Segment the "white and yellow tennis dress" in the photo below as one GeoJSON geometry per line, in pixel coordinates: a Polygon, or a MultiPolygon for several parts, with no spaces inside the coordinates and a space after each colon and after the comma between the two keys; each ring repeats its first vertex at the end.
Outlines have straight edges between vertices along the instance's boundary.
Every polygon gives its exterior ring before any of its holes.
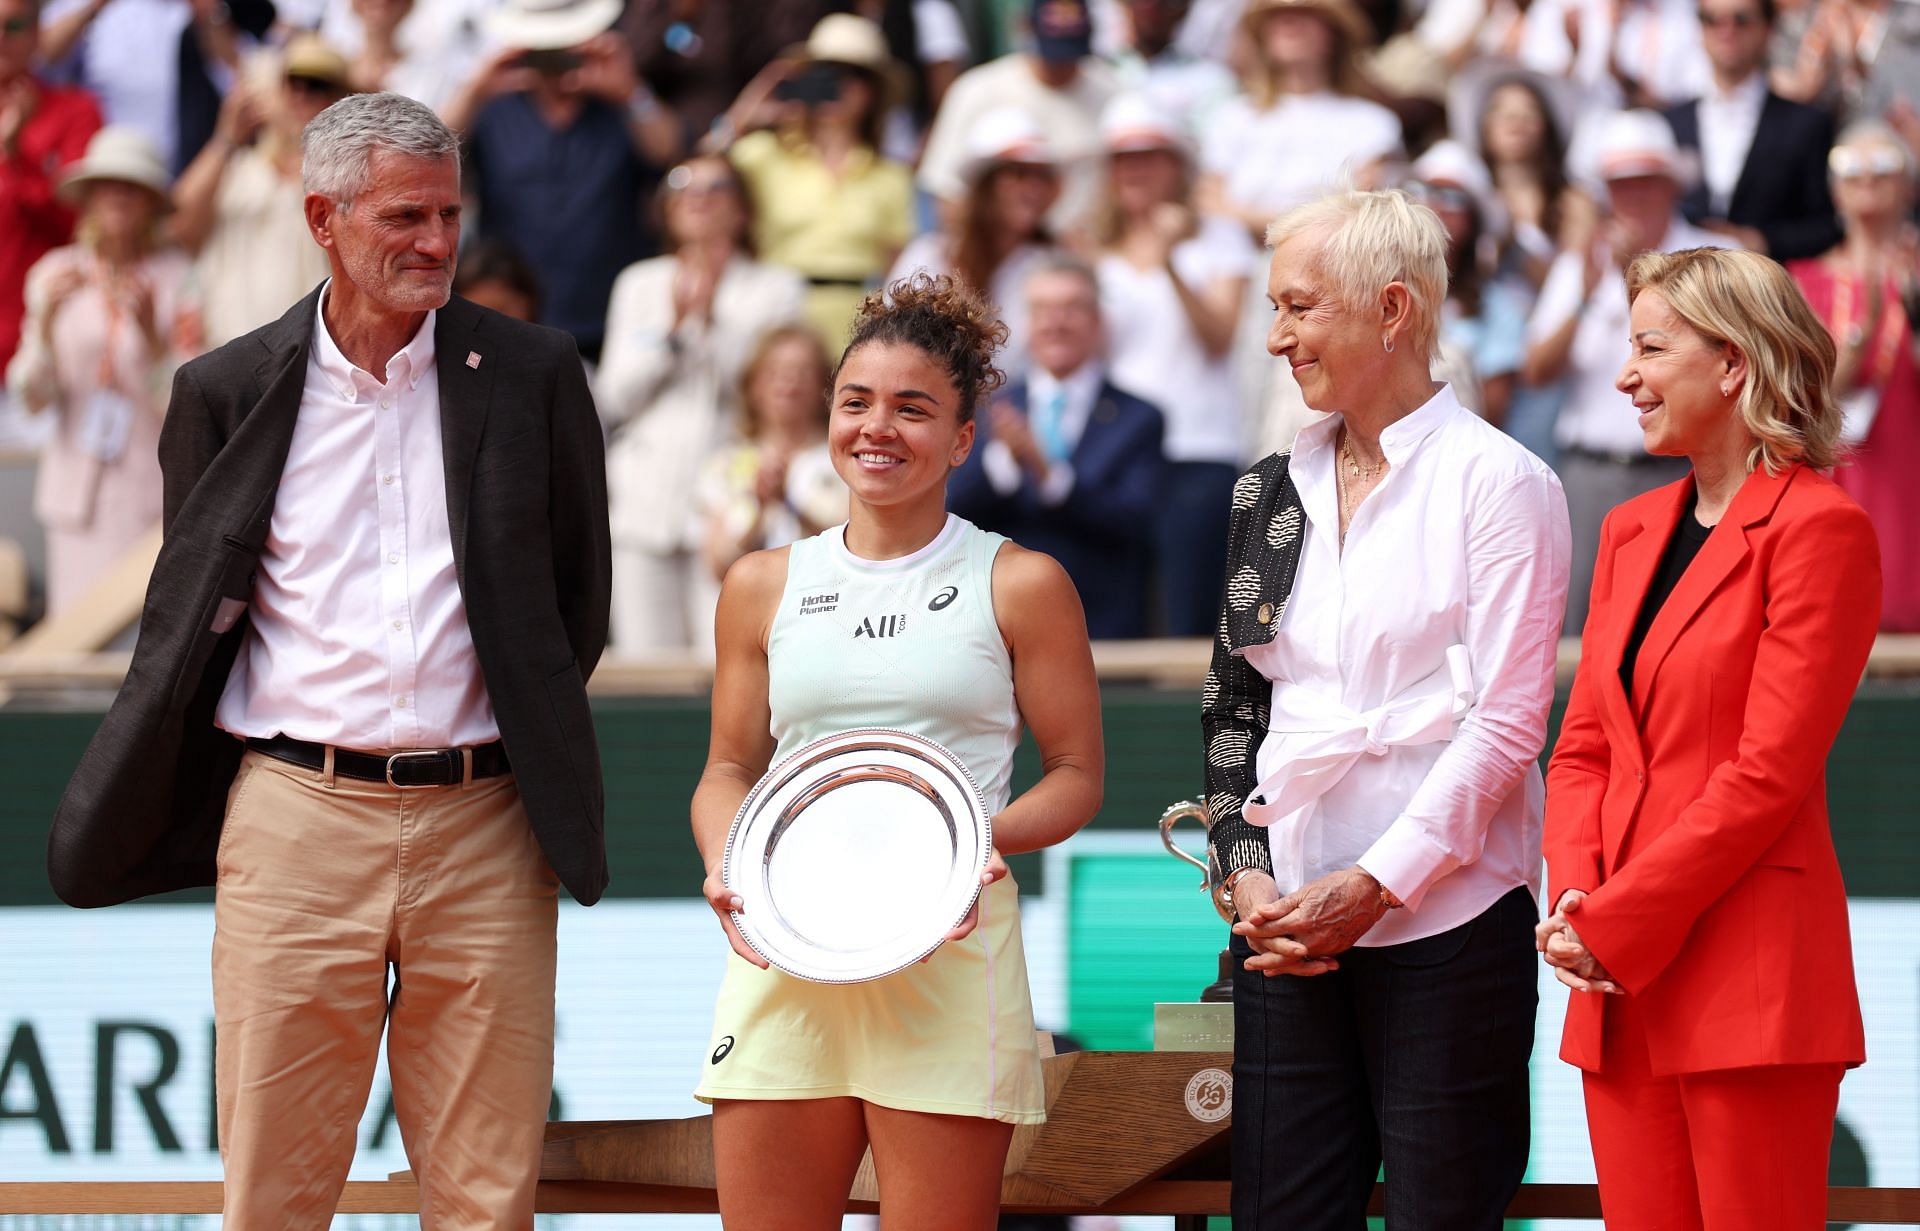
{"type": "MultiPolygon", "coordinates": [[[[1007,876],[982,892],[977,929],[962,941],[945,943],[926,961],[872,982],[842,985],[815,983],[753,965],[730,953],[697,1099],[803,1099],[850,1096],[889,1108],[1026,1123],[1044,1120],[1043,1090],[1019,923],[1017,886],[1007,876]]],[[[936,740],[968,767],[980,787],[990,816],[1006,807],[1020,723],[1014,700],[1011,660],[993,614],[991,580],[994,558],[1004,539],[951,515],[935,541],[909,557],[867,561],[847,551],[843,527],[791,544],[786,585],[769,639],[769,697],[776,762],[815,739],[857,727],[892,727],[936,740]]],[[[880,897],[885,886],[849,884],[847,892],[880,897]]]]}

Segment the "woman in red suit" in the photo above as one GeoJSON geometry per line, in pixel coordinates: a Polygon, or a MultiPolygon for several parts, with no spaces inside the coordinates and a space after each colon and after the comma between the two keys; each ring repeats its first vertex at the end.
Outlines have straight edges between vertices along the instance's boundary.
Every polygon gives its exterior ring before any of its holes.
{"type": "Polygon", "coordinates": [[[1561,1057],[1583,1069],[1589,1124],[1608,1231],[1809,1231],[1824,1226],[1827,1159],[1842,1072],[1864,1061],[1864,1038],[1851,961],[1846,898],[1828,824],[1824,765],[1872,646],[1882,593],[1876,537],[1865,514],[1827,478],[1841,419],[1830,392],[1834,344],[1781,266],[1754,254],[1720,249],[1644,254],[1628,270],[1633,348],[1617,386],[1631,397],[1650,453],[1690,458],[1692,475],[1613,509],[1602,532],[1581,661],[1547,778],[1546,847],[1555,913],[1538,927],[1539,948],[1572,988],[1561,1057]]]}

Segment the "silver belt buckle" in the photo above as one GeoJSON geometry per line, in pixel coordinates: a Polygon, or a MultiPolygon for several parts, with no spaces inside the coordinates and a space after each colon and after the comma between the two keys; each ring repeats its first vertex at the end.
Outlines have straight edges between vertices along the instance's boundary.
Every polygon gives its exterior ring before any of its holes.
{"type": "Polygon", "coordinates": [[[443,750],[410,750],[393,753],[386,758],[385,771],[385,778],[388,785],[396,790],[423,789],[435,789],[439,784],[426,783],[418,784],[401,784],[394,780],[394,768],[396,763],[401,761],[439,759],[444,756],[443,750]]]}

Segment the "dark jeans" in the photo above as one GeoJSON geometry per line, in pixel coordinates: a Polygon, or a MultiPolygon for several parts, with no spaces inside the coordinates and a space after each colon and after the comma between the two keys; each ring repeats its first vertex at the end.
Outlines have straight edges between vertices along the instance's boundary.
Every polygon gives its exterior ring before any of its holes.
{"type": "Polygon", "coordinates": [[[1166,465],[1161,506],[1155,516],[1155,551],[1165,635],[1180,637],[1212,637],[1219,619],[1225,576],[1232,491],[1239,472],[1227,463],[1185,462],[1166,465]]]}
{"type": "MultiPolygon", "coordinates": [[[[1232,1214],[1235,1231],[1359,1231],[1366,1226],[1365,1208],[1383,1160],[1390,1231],[1495,1231],[1525,1172],[1529,1146],[1529,1062],[1538,999],[1532,929],[1538,915],[1528,889],[1516,888],[1475,919],[1438,935],[1389,947],[1348,950],[1337,971],[1317,977],[1265,976],[1236,967],[1232,1214]]],[[[1252,951],[1237,936],[1231,949],[1242,962],[1252,951]]]]}

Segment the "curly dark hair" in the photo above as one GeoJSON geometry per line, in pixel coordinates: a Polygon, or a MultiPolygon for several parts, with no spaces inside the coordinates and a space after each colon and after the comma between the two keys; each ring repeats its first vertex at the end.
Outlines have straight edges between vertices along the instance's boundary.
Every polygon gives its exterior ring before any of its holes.
{"type": "Polygon", "coordinates": [[[930,275],[923,270],[869,294],[859,307],[850,339],[833,373],[834,382],[851,354],[868,344],[903,344],[915,347],[940,364],[958,391],[961,423],[971,421],[981,400],[998,390],[1006,381],[1005,373],[992,364],[995,352],[1008,341],[1009,328],[997,318],[993,307],[981,294],[951,275],[930,275]]]}

